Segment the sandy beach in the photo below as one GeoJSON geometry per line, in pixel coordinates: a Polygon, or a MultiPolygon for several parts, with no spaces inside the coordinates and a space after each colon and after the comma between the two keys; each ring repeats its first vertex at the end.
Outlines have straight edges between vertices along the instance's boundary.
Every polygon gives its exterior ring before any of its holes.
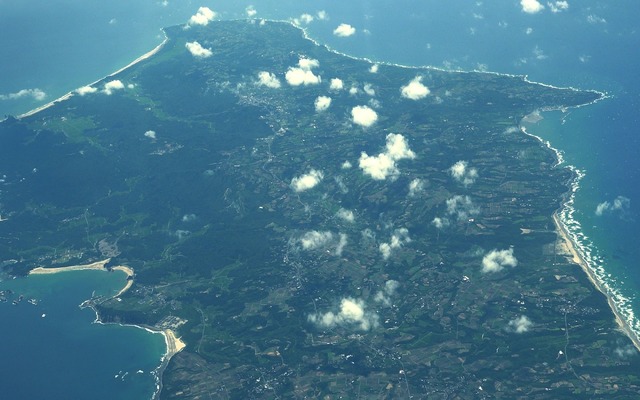
{"type": "MultiPolygon", "coordinates": [[[[168,40],[168,38],[165,33],[165,38],[160,44],[150,51],[139,57],[130,63],[114,72],[104,77],[93,82],[85,86],[93,86],[101,81],[111,77],[123,71],[140,62],[149,58],[158,52],[164,45],[168,40]]],[[[70,92],[69,92],[58,98],[54,99],[54,100],[36,108],[18,116],[17,118],[20,119],[31,116],[56,104],[66,100],[73,96],[75,94],[75,90],[70,92]]]]}
{"type": "Polygon", "coordinates": [[[623,317],[617,308],[612,298],[598,280],[591,268],[584,258],[581,256],[571,238],[564,225],[560,219],[557,213],[554,213],[553,218],[557,233],[564,243],[564,249],[568,250],[568,251],[571,256],[571,261],[580,266],[586,274],[591,283],[602,293],[604,294],[607,299],[608,304],[614,315],[617,323],[626,336],[628,336],[638,351],[640,351],[640,339],[632,330],[625,321],[623,317]]]}
{"type": "Polygon", "coordinates": [[[29,275],[52,274],[72,271],[85,270],[100,270],[107,271],[105,265],[111,260],[109,259],[100,261],[89,264],[82,265],[52,268],[37,267],[29,271],[29,275]]]}
{"type": "Polygon", "coordinates": [[[166,328],[163,332],[167,346],[167,361],[173,356],[185,348],[186,344],[179,338],[175,334],[172,330],[166,328]]]}

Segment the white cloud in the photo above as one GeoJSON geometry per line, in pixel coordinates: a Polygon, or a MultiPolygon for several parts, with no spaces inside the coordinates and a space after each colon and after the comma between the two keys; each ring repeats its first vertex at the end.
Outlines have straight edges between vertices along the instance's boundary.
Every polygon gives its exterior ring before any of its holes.
{"type": "Polygon", "coordinates": [[[0,95],[0,100],[14,100],[23,98],[27,97],[31,97],[35,100],[40,101],[44,100],[47,96],[45,92],[40,89],[37,88],[33,89],[23,89],[17,92],[4,95],[0,95]]]}
{"type": "Polygon", "coordinates": [[[456,195],[446,201],[447,211],[448,215],[455,215],[459,221],[467,220],[471,216],[479,214],[479,209],[474,204],[469,196],[456,195]]]}
{"type": "Polygon", "coordinates": [[[341,256],[344,248],[347,244],[348,242],[348,237],[345,233],[340,233],[339,236],[339,241],[336,247],[335,254],[335,255],[340,256],[341,256]]]}
{"type": "Polygon", "coordinates": [[[328,19],[328,15],[325,10],[321,10],[317,12],[317,18],[320,20],[326,20],[328,19]]]}
{"type": "Polygon", "coordinates": [[[516,333],[523,333],[528,332],[533,325],[532,321],[524,315],[519,317],[512,320],[508,323],[508,329],[516,333]]]}
{"type": "Polygon", "coordinates": [[[312,71],[306,70],[299,68],[290,67],[285,76],[287,82],[292,86],[306,85],[310,85],[317,84],[321,82],[321,77],[314,75],[312,71]]]}
{"type": "Polygon", "coordinates": [[[534,31],[533,28],[529,27],[525,30],[525,32],[527,35],[531,35],[533,32],[534,31]]]}
{"type": "Polygon", "coordinates": [[[398,281],[393,280],[385,281],[385,285],[383,289],[377,292],[374,298],[374,301],[382,304],[388,307],[391,306],[391,298],[395,293],[397,289],[400,285],[398,281]]]}
{"type": "Polygon", "coordinates": [[[96,93],[98,89],[90,86],[85,86],[78,88],[75,92],[81,96],[88,94],[96,93]]]}
{"type": "Polygon", "coordinates": [[[250,18],[254,17],[257,13],[257,12],[254,7],[255,6],[249,5],[250,6],[246,7],[245,11],[248,17],[250,18]]]}
{"type": "Polygon", "coordinates": [[[304,250],[314,250],[323,247],[325,247],[333,241],[334,236],[332,232],[328,231],[314,231],[316,230],[305,233],[300,239],[300,242],[304,250]]]}
{"type": "Polygon", "coordinates": [[[497,250],[495,249],[486,254],[483,258],[482,263],[482,273],[488,273],[499,272],[503,270],[506,266],[513,267],[518,266],[518,261],[513,254],[513,248],[505,250],[497,250]]]}
{"type": "Polygon", "coordinates": [[[217,17],[217,13],[213,11],[207,7],[200,7],[195,15],[191,16],[188,22],[189,25],[201,25],[206,26],[209,22],[213,20],[217,17]]]}
{"type": "Polygon", "coordinates": [[[124,89],[124,84],[119,80],[114,80],[108,82],[104,84],[103,93],[110,95],[116,90],[120,90],[124,89]]]}
{"type": "Polygon", "coordinates": [[[375,313],[367,311],[365,303],[360,299],[342,298],[339,311],[335,312],[330,311],[326,313],[309,314],[308,320],[317,325],[324,328],[332,328],[339,326],[358,329],[363,331],[367,331],[378,326],[378,317],[375,313]]]}
{"type": "Polygon", "coordinates": [[[186,42],[185,46],[188,50],[194,57],[201,58],[206,58],[212,56],[213,53],[210,49],[204,48],[196,41],[192,42],[186,42]]]}
{"type": "Polygon", "coordinates": [[[403,135],[390,133],[386,138],[387,139],[386,146],[387,153],[395,160],[408,159],[415,159],[415,153],[410,149],[406,140],[403,135]]]}
{"type": "Polygon", "coordinates": [[[541,3],[536,0],[521,0],[520,4],[521,4],[523,12],[531,14],[535,14],[543,10],[545,8],[544,7],[541,3]]]}
{"type": "Polygon", "coordinates": [[[416,178],[411,181],[409,185],[409,196],[412,197],[420,193],[424,190],[424,182],[420,179],[416,178]]]}
{"type": "Polygon", "coordinates": [[[342,23],[333,31],[333,34],[340,37],[347,37],[351,36],[356,33],[356,29],[355,28],[348,24],[342,23]]]}
{"type": "Polygon", "coordinates": [[[319,66],[319,62],[314,59],[301,58],[298,63],[298,67],[290,67],[288,71],[286,72],[285,77],[288,83],[293,86],[319,84],[321,81],[321,77],[314,74],[311,69],[319,66]]]}
{"type": "Polygon", "coordinates": [[[316,112],[319,112],[327,110],[331,104],[332,99],[330,97],[324,96],[318,96],[315,101],[314,104],[316,112]]]}
{"type": "Polygon", "coordinates": [[[356,124],[365,127],[369,127],[377,121],[378,117],[377,113],[372,109],[367,106],[357,106],[352,109],[351,113],[352,117],[352,121],[356,124]]]}
{"type": "Polygon", "coordinates": [[[605,19],[594,14],[592,14],[587,17],[587,21],[592,24],[603,24],[607,23],[606,19],[605,19]]]}
{"type": "Polygon", "coordinates": [[[636,348],[632,345],[630,344],[623,347],[618,347],[614,350],[614,354],[620,358],[624,359],[629,358],[637,354],[638,352],[636,348]]]}
{"type": "Polygon", "coordinates": [[[281,84],[279,80],[275,75],[275,74],[265,71],[260,71],[258,75],[259,81],[257,82],[261,85],[266,86],[272,88],[280,88],[281,84]]]}
{"type": "Polygon", "coordinates": [[[196,220],[197,218],[198,217],[194,214],[186,214],[182,217],[182,221],[185,222],[192,222],[196,220]]]}
{"type": "Polygon", "coordinates": [[[300,58],[298,62],[298,65],[301,69],[306,70],[310,70],[314,68],[319,67],[319,61],[315,59],[301,58],[300,58]]]}
{"type": "Polygon", "coordinates": [[[612,201],[605,201],[597,205],[595,212],[596,216],[601,216],[609,212],[617,212],[626,213],[630,208],[630,199],[624,196],[618,196],[612,201]]]}
{"type": "Polygon", "coordinates": [[[291,186],[295,192],[300,192],[308,190],[314,187],[324,178],[324,174],[320,171],[313,169],[308,173],[302,175],[298,177],[294,177],[291,182],[291,186]]]}
{"type": "Polygon", "coordinates": [[[557,1],[553,2],[548,2],[547,4],[552,12],[555,13],[561,12],[567,10],[569,7],[569,3],[566,1],[557,1]]]}
{"type": "Polygon", "coordinates": [[[446,218],[435,217],[432,221],[432,223],[437,229],[441,229],[449,225],[450,223],[448,219],[446,218]]]}
{"type": "Polygon", "coordinates": [[[401,96],[413,100],[417,100],[425,98],[426,96],[430,94],[430,90],[422,83],[422,76],[417,76],[405,86],[401,87],[401,96]]]}
{"type": "Polygon", "coordinates": [[[366,94],[370,96],[375,96],[376,93],[371,84],[368,83],[364,85],[363,89],[366,94]]]}
{"type": "Polygon", "coordinates": [[[332,78],[330,82],[330,86],[329,89],[332,90],[338,91],[343,89],[344,87],[343,81],[341,79],[337,78],[332,78]]]}
{"type": "Polygon", "coordinates": [[[357,87],[353,86],[349,89],[349,94],[353,96],[354,95],[358,94],[359,93],[359,89],[357,87]]]}
{"type": "Polygon", "coordinates": [[[468,168],[468,164],[467,161],[458,161],[449,169],[451,176],[457,181],[461,183],[466,187],[474,183],[478,176],[477,170],[474,168],[468,168]]]}
{"type": "Polygon", "coordinates": [[[146,137],[155,140],[157,136],[156,137],[156,132],[152,130],[149,130],[144,133],[145,138],[146,137]]]}
{"type": "Polygon", "coordinates": [[[353,211],[342,208],[341,207],[336,214],[336,216],[346,222],[350,223],[354,222],[355,218],[353,211]]]}
{"type": "Polygon", "coordinates": [[[352,163],[347,160],[348,161],[344,161],[341,165],[341,168],[344,169],[348,169],[352,168],[352,163]]]}
{"type": "Polygon", "coordinates": [[[379,68],[379,64],[374,64],[370,67],[369,71],[370,73],[374,73],[374,74],[378,72],[379,68]]]}
{"type": "Polygon", "coordinates": [[[306,24],[313,22],[314,18],[312,15],[305,13],[300,16],[300,20],[306,24]]]}
{"type": "Polygon", "coordinates": [[[408,234],[408,230],[405,228],[401,228],[395,230],[388,243],[384,243],[384,242],[379,245],[379,250],[385,260],[389,258],[393,249],[401,248],[403,244],[411,242],[411,240],[408,234]]]}
{"type": "Polygon", "coordinates": [[[364,173],[376,180],[384,180],[389,176],[394,177],[398,175],[399,171],[396,165],[396,162],[403,159],[411,159],[415,158],[415,153],[409,147],[404,137],[400,134],[389,133],[386,138],[386,145],[385,152],[381,153],[376,156],[369,156],[366,152],[362,152],[359,161],[359,166],[364,173]]]}

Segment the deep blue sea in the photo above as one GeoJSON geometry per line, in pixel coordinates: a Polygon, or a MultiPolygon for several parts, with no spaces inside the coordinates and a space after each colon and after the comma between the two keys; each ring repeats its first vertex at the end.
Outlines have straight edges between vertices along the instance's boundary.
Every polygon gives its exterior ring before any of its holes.
{"type": "Polygon", "coordinates": [[[152,334],[140,328],[128,326],[92,324],[96,315],[90,308],[80,309],[79,304],[93,295],[114,296],[126,283],[126,276],[123,272],[75,271],[49,275],[34,275],[0,282],[0,291],[12,290],[13,294],[6,296],[7,302],[0,302],[0,320],[2,324],[2,340],[0,344],[0,397],[13,400],[44,399],[149,399],[155,390],[156,380],[153,374],[166,350],[164,338],[161,334],[152,334]]]}
{"type": "Polygon", "coordinates": [[[0,0],[0,114],[20,114],[116,70],[156,46],[162,39],[160,27],[184,22],[201,6],[209,6],[223,19],[244,18],[252,5],[257,17],[273,19],[299,19],[311,37],[341,52],[391,63],[528,75],[531,80],[558,86],[569,86],[606,92],[609,98],[591,106],[565,112],[546,112],[542,121],[528,128],[529,132],[548,140],[564,154],[565,165],[573,165],[583,173],[573,204],[574,211],[566,220],[601,279],[618,296],[619,304],[639,332],[640,326],[633,315],[640,315],[640,286],[638,205],[640,201],[640,120],[640,2],[633,0],[602,1],[598,0],[541,1],[543,8],[537,13],[524,12],[519,0],[470,1],[464,0],[353,0],[349,2],[292,0],[235,1],[231,2],[174,0],[113,0],[108,2],[92,0],[0,0]],[[341,23],[351,24],[357,31],[352,37],[334,37],[333,30],[341,23]],[[309,14],[314,20],[306,23],[301,14],[309,14]]]}

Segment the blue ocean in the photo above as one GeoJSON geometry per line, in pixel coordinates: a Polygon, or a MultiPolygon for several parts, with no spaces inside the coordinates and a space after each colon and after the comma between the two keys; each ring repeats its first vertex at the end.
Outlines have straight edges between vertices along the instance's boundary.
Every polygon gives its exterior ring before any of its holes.
{"type": "MultiPolygon", "coordinates": [[[[573,165],[582,177],[576,184],[576,192],[563,216],[580,248],[630,324],[639,333],[640,289],[638,205],[640,201],[639,123],[640,97],[640,3],[636,0],[605,1],[601,0],[521,2],[517,0],[477,1],[397,0],[356,0],[348,2],[293,0],[236,1],[232,2],[153,0],[99,2],[95,0],[42,0],[14,1],[0,0],[0,115],[18,115],[113,72],[158,45],[162,40],[161,27],[185,22],[200,6],[209,6],[222,19],[244,18],[254,13],[257,18],[294,20],[306,29],[311,37],[341,52],[382,62],[460,70],[477,70],[528,76],[529,80],[556,86],[598,90],[607,94],[607,98],[588,107],[541,113],[542,120],[527,127],[528,132],[540,137],[562,153],[565,165],[573,165]],[[350,37],[336,37],[332,31],[341,23],[350,24],[357,31],[350,37]]],[[[63,328],[47,323],[42,332],[63,328]]],[[[149,341],[157,340],[153,335],[147,334],[149,341]]]]}

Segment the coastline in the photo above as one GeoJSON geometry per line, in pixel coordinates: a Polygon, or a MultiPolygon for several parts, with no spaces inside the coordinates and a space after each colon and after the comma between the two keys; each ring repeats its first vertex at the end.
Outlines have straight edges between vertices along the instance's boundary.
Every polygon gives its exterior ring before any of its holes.
{"type": "MultiPolygon", "coordinates": [[[[580,252],[580,247],[561,215],[566,209],[571,207],[575,193],[579,187],[578,182],[584,177],[584,173],[575,167],[570,165],[568,167],[575,175],[568,200],[564,201],[562,208],[556,211],[552,217],[558,236],[564,243],[564,247],[570,253],[571,257],[570,261],[581,267],[594,287],[605,296],[619,328],[631,341],[636,349],[640,352],[640,337],[633,329],[632,324],[617,305],[615,296],[611,293],[610,288],[601,280],[593,269],[585,256],[580,252]]],[[[541,117],[537,111],[522,119],[519,125],[520,131],[526,135],[536,139],[550,150],[555,153],[556,161],[554,168],[564,163],[564,158],[561,150],[559,150],[552,146],[550,142],[538,136],[527,131],[526,127],[521,122],[527,122],[526,118],[534,114],[536,118],[541,117]]]]}
{"type": "Polygon", "coordinates": [[[571,261],[580,266],[587,276],[589,280],[597,290],[601,292],[606,298],[608,304],[614,315],[616,321],[620,329],[632,342],[635,348],[640,352],[640,339],[626,322],[623,314],[619,311],[613,298],[604,285],[600,282],[588,263],[578,250],[570,235],[568,230],[560,218],[558,212],[553,213],[553,219],[558,236],[563,240],[572,257],[571,261]]]}
{"type": "MultiPolygon", "coordinates": [[[[160,44],[150,51],[137,58],[128,64],[112,73],[109,74],[85,86],[92,86],[106,79],[114,76],[142,61],[147,59],[154,55],[165,45],[168,40],[169,39],[163,29],[164,39],[160,44]]],[[[54,105],[70,98],[76,94],[77,88],[43,105],[31,110],[17,116],[18,119],[29,117],[54,105]]]]}

